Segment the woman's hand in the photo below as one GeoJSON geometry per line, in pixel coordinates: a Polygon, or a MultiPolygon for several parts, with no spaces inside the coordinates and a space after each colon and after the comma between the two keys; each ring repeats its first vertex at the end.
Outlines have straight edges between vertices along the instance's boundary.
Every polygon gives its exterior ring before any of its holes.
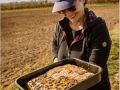
{"type": "Polygon", "coordinates": [[[56,62],[58,62],[58,58],[55,58],[54,60],[54,64],[56,62]]]}

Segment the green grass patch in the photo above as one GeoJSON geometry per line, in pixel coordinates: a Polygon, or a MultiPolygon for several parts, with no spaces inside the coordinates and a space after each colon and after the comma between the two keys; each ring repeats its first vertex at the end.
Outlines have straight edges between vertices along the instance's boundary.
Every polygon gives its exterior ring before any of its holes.
{"type": "Polygon", "coordinates": [[[2,10],[1,13],[6,13],[19,12],[23,12],[36,11],[43,11],[41,12],[46,11],[51,11],[52,8],[50,7],[44,7],[42,8],[30,8],[26,9],[28,8],[24,9],[19,9],[7,10],[2,10]]]}
{"type": "Polygon", "coordinates": [[[117,72],[118,74],[119,65],[119,61],[117,60],[112,60],[114,61],[110,60],[108,61],[108,65],[110,77],[111,80],[115,79],[114,78],[114,76],[117,72]]]}
{"type": "Polygon", "coordinates": [[[110,30],[110,35],[112,40],[112,44],[110,54],[108,61],[108,67],[110,80],[111,84],[112,90],[118,90],[119,86],[118,79],[116,81],[115,77],[116,79],[116,75],[119,71],[118,72],[119,68],[119,36],[118,38],[119,30],[118,32],[119,29],[118,24],[112,29],[114,30],[110,30]]]}
{"type": "Polygon", "coordinates": [[[112,7],[110,6],[114,7],[112,6],[118,6],[120,4],[118,3],[98,3],[96,4],[86,4],[87,7],[95,7],[93,8],[100,7],[112,7]]]}
{"type": "Polygon", "coordinates": [[[109,60],[118,60],[119,58],[119,35],[118,37],[119,32],[118,29],[119,31],[118,26],[117,24],[113,29],[114,30],[110,30],[110,34],[112,41],[111,52],[110,53],[109,60]]]}

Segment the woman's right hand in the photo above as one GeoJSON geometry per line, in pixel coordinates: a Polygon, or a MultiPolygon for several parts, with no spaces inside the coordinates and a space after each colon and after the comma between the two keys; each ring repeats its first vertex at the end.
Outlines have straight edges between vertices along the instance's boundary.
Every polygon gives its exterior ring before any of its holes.
{"type": "Polygon", "coordinates": [[[55,58],[54,60],[54,64],[56,62],[58,62],[58,58],[55,58]]]}

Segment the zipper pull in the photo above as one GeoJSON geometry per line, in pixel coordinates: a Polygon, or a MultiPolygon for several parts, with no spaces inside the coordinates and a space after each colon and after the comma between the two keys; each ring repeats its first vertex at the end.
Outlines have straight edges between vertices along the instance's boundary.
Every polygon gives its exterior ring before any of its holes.
{"type": "Polygon", "coordinates": [[[70,53],[68,51],[68,58],[70,58],[70,53]]]}
{"type": "Polygon", "coordinates": [[[68,47],[68,58],[70,58],[70,49],[68,47]]]}

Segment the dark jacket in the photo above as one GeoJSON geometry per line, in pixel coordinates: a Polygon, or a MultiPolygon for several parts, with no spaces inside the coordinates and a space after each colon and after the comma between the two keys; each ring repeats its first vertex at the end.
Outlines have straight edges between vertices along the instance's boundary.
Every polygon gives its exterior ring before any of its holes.
{"type": "Polygon", "coordinates": [[[87,90],[110,90],[110,85],[108,75],[107,62],[111,46],[111,41],[105,21],[101,18],[100,17],[96,17],[94,13],[92,11],[88,11],[88,9],[85,9],[86,21],[86,22],[83,34],[80,29],[78,32],[75,32],[75,39],[74,37],[71,29],[68,23],[70,21],[65,17],[56,24],[55,30],[53,34],[52,44],[52,48],[53,58],[58,58],[58,60],[61,60],[65,58],[78,58],[88,62],[96,64],[102,67],[103,69],[102,76],[102,80],[100,83],[93,87],[87,90]]]}

